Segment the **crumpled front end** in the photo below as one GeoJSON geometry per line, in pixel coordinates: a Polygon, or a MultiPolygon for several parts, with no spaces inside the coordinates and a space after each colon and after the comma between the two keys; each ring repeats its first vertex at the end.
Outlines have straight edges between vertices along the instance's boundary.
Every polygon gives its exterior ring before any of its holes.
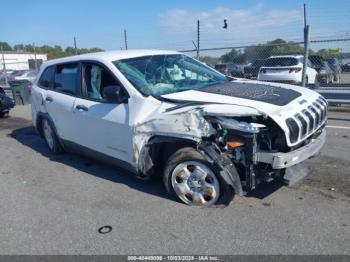
{"type": "MultiPolygon", "coordinates": [[[[274,115],[269,115],[250,106],[219,104],[205,104],[177,106],[167,109],[153,117],[149,120],[134,126],[134,161],[140,174],[147,177],[147,172],[155,164],[151,147],[156,143],[173,142],[172,147],[176,147],[180,143],[189,142],[194,147],[211,163],[222,173],[223,179],[227,180],[237,194],[242,195],[246,192],[255,189],[258,184],[264,181],[268,182],[278,178],[283,178],[286,173],[286,169],[297,165],[316,154],[321,148],[325,141],[326,104],[320,103],[325,106],[325,111],[320,110],[320,120],[315,120],[312,131],[308,124],[306,133],[297,143],[291,144],[289,140],[288,125],[281,126],[281,115],[277,122],[273,119],[274,115]],[[161,138],[153,141],[154,137],[161,138]]],[[[304,127],[298,125],[299,129],[298,138],[302,136],[301,132],[304,127]]]]}

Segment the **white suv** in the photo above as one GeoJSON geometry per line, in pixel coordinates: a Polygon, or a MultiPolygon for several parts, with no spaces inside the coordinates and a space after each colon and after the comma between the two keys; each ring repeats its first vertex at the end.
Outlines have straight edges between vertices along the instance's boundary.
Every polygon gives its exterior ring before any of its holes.
{"type": "MultiPolygon", "coordinates": [[[[301,84],[302,80],[303,61],[304,57],[301,55],[285,55],[283,56],[272,56],[265,60],[264,65],[260,68],[257,79],[260,81],[278,82],[283,83],[297,84],[301,84]]],[[[306,74],[306,83],[315,84],[317,77],[317,72],[312,66],[311,62],[307,59],[306,74]]]]}
{"type": "Polygon", "coordinates": [[[204,206],[229,204],[235,194],[242,195],[254,189],[260,182],[282,177],[288,184],[300,179],[300,163],[318,152],[324,143],[327,106],[326,100],[316,92],[296,86],[279,84],[268,84],[256,81],[232,80],[203,64],[178,52],[150,50],[135,50],[94,53],[54,60],[44,63],[32,88],[32,119],[37,131],[46,141],[52,153],[67,151],[78,152],[125,168],[140,178],[147,179],[157,175],[162,176],[168,192],[186,204],[204,206]]]}

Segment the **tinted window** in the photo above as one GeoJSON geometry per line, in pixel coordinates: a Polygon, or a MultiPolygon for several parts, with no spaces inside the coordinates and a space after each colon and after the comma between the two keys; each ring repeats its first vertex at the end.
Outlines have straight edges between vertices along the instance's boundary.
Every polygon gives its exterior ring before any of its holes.
{"type": "Polygon", "coordinates": [[[79,65],[77,64],[67,64],[63,65],[57,65],[54,80],[54,90],[72,95],[76,95],[78,89],[79,77],[79,65]]]}
{"type": "Polygon", "coordinates": [[[217,64],[215,67],[216,70],[222,70],[226,68],[227,66],[224,64],[217,64]]]}
{"type": "Polygon", "coordinates": [[[46,68],[42,74],[38,83],[39,86],[45,88],[49,88],[50,86],[50,82],[51,82],[54,70],[54,68],[55,67],[51,66],[47,68],[46,68]]]}
{"type": "Polygon", "coordinates": [[[273,58],[268,58],[264,64],[264,66],[272,67],[285,66],[294,66],[298,64],[298,59],[291,57],[277,57],[273,58]]]}
{"type": "Polygon", "coordinates": [[[329,61],[327,62],[331,65],[338,64],[338,60],[335,58],[330,58],[326,60],[329,61]]]}

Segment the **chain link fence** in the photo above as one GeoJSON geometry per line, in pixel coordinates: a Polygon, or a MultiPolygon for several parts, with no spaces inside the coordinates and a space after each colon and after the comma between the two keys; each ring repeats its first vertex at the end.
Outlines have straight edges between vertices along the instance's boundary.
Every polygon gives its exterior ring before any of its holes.
{"type": "Polygon", "coordinates": [[[16,105],[24,105],[30,103],[30,89],[31,83],[35,80],[38,70],[45,59],[46,60],[45,55],[39,55],[40,58],[38,59],[36,54],[19,52],[1,52],[0,73],[0,87],[4,92],[8,96],[14,101],[16,105]]]}
{"type": "MultiPolygon", "coordinates": [[[[291,41],[287,42],[282,39],[278,39],[264,43],[242,46],[200,49],[199,60],[229,76],[273,82],[289,83],[293,84],[302,85],[304,63],[305,65],[305,85],[312,88],[327,87],[350,86],[350,53],[344,50],[350,50],[350,38],[340,38],[336,39],[310,40],[308,47],[308,55],[305,63],[304,62],[305,49],[304,41],[296,42],[291,41]],[[224,54],[218,56],[212,56],[213,52],[220,52],[224,54]]],[[[182,52],[195,56],[197,50],[182,50],[182,52]]]]}

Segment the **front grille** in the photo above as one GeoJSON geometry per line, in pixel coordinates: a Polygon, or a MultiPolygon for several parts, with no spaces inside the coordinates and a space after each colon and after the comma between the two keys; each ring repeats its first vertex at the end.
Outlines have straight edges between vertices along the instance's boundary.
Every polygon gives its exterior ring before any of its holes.
{"type": "Polygon", "coordinates": [[[289,131],[289,137],[290,143],[295,144],[299,140],[311,134],[316,130],[322,125],[323,125],[326,119],[327,115],[327,102],[324,98],[320,96],[319,98],[306,108],[299,113],[295,114],[294,117],[288,118],[286,121],[289,131]]]}
{"type": "Polygon", "coordinates": [[[290,132],[290,139],[291,143],[295,143],[298,139],[299,133],[300,130],[298,125],[296,121],[292,118],[288,118],[286,121],[288,127],[290,132]]]}

